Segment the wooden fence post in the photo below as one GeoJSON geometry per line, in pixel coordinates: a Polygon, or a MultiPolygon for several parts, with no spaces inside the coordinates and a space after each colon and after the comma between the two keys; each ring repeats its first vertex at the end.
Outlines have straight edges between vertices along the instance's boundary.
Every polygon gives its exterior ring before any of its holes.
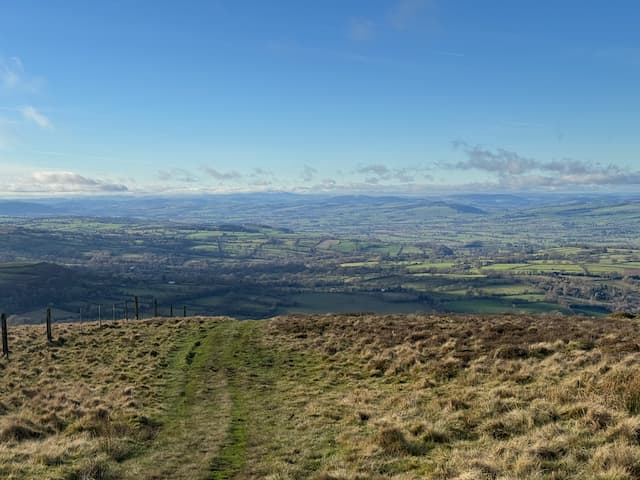
{"type": "Polygon", "coordinates": [[[125,321],[128,321],[128,300],[125,299],[124,305],[124,309],[125,321]]]}
{"type": "Polygon", "coordinates": [[[186,317],[187,315],[187,310],[185,305],[183,308],[183,317],[186,317]]]}
{"type": "Polygon", "coordinates": [[[102,324],[101,317],[101,306],[99,303],[98,308],[98,312],[99,326],[103,325],[102,324]]]}
{"type": "Polygon", "coordinates": [[[46,317],[46,329],[47,341],[50,345],[53,342],[51,320],[52,322],[51,315],[51,308],[49,307],[47,308],[46,317]]]}
{"type": "Polygon", "coordinates": [[[158,305],[157,300],[155,297],[153,301],[154,311],[154,318],[157,318],[158,316],[158,305]]]}
{"type": "Polygon", "coordinates": [[[0,317],[0,326],[2,337],[2,347],[3,355],[6,356],[7,360],[9,359],[8,336],[7,327],[7,318],[5,313],[2,313],[0,317]]]}
{"type": "Polygon", "coordinates": [[[139,301],[138,296],[136,296],[134,297],[135,307],[135,319],[138,320],[139,320],[139,301]]]}
{"type": "Polygon", "coordinates": [[[174,315],[173,308],[173,304],[171,304],[170,307],[170,316],[172,319],[174,315]]]}

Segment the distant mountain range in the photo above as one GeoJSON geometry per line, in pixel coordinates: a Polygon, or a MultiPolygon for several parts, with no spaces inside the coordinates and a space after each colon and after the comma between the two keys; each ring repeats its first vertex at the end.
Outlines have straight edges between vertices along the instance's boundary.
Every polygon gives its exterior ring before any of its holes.
{"type": "Polygon", "coordinates": [[[133,196],[57,198],[26,200],[0,200],[0,216],[25,217],[90,216],[144,218],[148,219],[198,221],[203,219],[251,221],[257,218],[296,215],[330,217],[345,211],[378,212],[382,214],[394,211],[426,218],[433,216],[481,215],[535,209],[554,205],[553,211],[589,210],[596,208],[640,203],[640,196],[605,195],[533,194],[522,195],[500,194],[465,194],[434,197],[346,195],[337,196],[323,195],[302,195],[282,192],[217,195],[171,196],[133,196]]]}

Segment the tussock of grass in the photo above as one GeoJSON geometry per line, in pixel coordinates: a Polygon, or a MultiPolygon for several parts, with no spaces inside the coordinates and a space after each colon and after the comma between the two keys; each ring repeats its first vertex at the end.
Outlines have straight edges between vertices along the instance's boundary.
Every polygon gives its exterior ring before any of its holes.
{"type": "Polygon", "coordinates": [[[392,456],[413,455],[418,455],[424,453],[426,450],[425,446],[408,440],[403,432],[396,428],[383,428],[379,433],[378,441],[381,448],[384,453],[392,456]]]}
{"type": "Polygon", "coordinates": [[[99,454],[93,457],[82,459],[78,464],[69,469],[63,478],[66,480],[116,480],[120,478],[120,472],[117,466],[115,466],[105,454],[99,454]]]}
{"type": "Polygon", "coordinates": [[[0,441],[5,442],[9,442],[13,441],[18,443],[26,440],[38,438],[44,435],[41,426],[34,424],[31,420],[19,417],[7,417],[0,422],[0,441]]]}
{"type": "Polygon", "coordinates": [[[156,433],[158,426],[154,419],[163,417],[170,405],[165,394],[169,381],[167,374],[172,353],[201,327],[198,321],[157,320],[112,324],[61,324],[55,326],[56,341],[47,346],[44,326],[19,326],[10,328],[10,342],[12,353],[10,361],[0,360],[2,371],[0,378],[0,478],[9,479],[49,478],[54,479],[122,479],[120,464],[140,452],[156,433]]]}
{"type": "Polygon", "coordinates": [[[595,319],[504,315],[495,317],[391,315],[387,316],[353,315],[280,317],[264,325],[268,344],[315,356],[323,366],[325,378],[305,378],[308,408],[320,413],[335,408],[335,395],[341,395],[340,404],[354,412],[343,416],[330,427],[318,425],[318,431],[334,434],[336,446],[320,471],[329,477],[340,471],[340,478],[481,479],[639,478],[638,459],[640,444],[640,359],[636,341],[640,336],[640,323],[624,318],[595,319]]]}

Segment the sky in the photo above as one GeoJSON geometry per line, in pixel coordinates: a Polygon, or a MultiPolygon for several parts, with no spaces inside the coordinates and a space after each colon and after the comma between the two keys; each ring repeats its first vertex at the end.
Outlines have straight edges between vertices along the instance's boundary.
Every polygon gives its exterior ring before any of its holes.
{"type": "Polygon", "coordinates": [[[257,191],[287,191],[303,193],[430,194],[449,192],[636,191],[640,183],[640,3],[635,0],[283,0],[136,1],[3,0],[0,7],[0,197],[66,195],[219,193],[257,191]]]}

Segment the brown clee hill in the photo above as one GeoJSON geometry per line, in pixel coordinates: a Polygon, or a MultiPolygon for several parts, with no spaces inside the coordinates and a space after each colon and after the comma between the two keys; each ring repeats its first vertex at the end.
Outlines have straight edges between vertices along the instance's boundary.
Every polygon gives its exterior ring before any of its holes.
{"type": "Polygon", "coordinates": [[[54,342],[47,346],[44,326],[9,326],[10,360],[0,360],[0,479],[306,479],[329,480],[384,479],[640,479],[640,320],[612,317],[601,319],[523,316],[419,315],[355,315],[289,316],[263,321],[241,321],[225,318],[154,319],[140,322],[54,325],[54,342]]]}

